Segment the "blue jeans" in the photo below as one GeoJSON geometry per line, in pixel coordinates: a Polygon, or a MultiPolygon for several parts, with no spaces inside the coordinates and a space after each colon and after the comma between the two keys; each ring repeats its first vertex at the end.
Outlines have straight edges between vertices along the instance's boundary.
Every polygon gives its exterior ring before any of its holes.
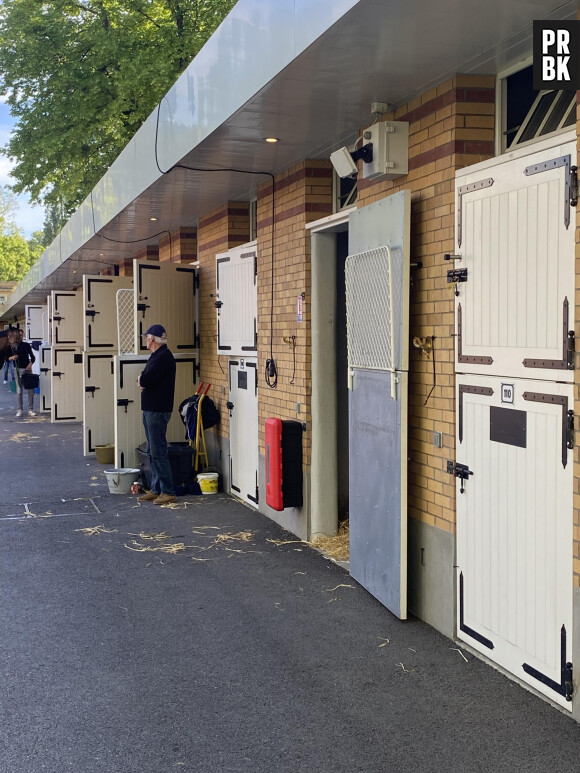
{"type": "Polygon", "coordinates": [[[143,421],[147,442],[147,451],[151,459],[151,484],[150,489],[153,493],[175,495],[172,473],[168,455],[166,436],[167,426],[172,413],[147,411],[143,411],[143,421]]]}
{"type": "Polygon", "coordinates": [[[4,381],[8,381],[9,373],[11,376],[10,380],[14,381],[15,377],[14,362],[6,359],[4,367],[4,381]]]}

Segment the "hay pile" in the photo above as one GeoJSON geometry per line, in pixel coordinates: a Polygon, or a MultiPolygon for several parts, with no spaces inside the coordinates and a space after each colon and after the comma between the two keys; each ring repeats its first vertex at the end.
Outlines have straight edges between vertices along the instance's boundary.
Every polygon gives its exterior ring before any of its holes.
{"type": "Polygon", "coordinates": [[[311,546],[323,553],[327,557],[338,562],[344,562],[349,561],[349,521],[344,521],[339,524],[338,534],[334,537],[318,537],[310,542],[311,546]]]}

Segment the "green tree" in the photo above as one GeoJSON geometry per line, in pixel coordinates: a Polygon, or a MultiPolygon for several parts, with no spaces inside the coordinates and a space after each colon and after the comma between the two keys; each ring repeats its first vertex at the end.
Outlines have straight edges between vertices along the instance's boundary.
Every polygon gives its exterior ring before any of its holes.
{"type": "Polygon", "coordinates": [[[5,233],[0,235],[0,279],[3,281],[19,281],[29,270],[37,258],[30,250],[26,240],[20,233],[5,233]]]}
{"type": "Polygon", "coordinates": [[[15,223],[15,214],[18,204],[14,195],[11,190],[4,186],[0,186],[0,281],[19,281],[41,255],[44,249],[44,243],[43,232],[35,232],[27,241],[15,223]]]}
{"type": "Polygon", "coordinates": [[[235,4],[235,0],[39,0],[3,0],[0,12],[0,93],[5,94],[12,113],[18,122],[3,153],[15,160],[13,191],[28,193],[33,201],[42,203],[49,209],[49,233],[53,235],[94,186],[168,89],[235,4]]]}

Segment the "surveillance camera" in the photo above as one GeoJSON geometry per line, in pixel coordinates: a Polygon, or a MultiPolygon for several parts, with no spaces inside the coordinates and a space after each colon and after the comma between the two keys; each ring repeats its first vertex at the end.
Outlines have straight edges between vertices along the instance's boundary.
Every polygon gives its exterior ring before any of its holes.
{"type": "Polygon", "coordinates": [[[342,178],[357,174],[358,171],[357,166],[353,160],[351,154],[345,146],[330,154],[330,160],[337,174],[342,178]]]}

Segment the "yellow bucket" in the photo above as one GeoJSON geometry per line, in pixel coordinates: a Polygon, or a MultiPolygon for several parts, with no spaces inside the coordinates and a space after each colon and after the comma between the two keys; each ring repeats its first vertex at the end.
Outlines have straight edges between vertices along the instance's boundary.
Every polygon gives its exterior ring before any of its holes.
{"type": "Polygon", "coordinates": [[[214,494],[218,492],[218,481],[219,477],[218,473],[212,472],[202,473],[197,475],[197,481],[200,487],[202,494],[214,494]]]}
{"type": "Polygon", "coordinates": [[[95,450],[98,463],[103,464],[109,465],[114,464],[115,446],[114,444],[95,445],[95,450]]]}

